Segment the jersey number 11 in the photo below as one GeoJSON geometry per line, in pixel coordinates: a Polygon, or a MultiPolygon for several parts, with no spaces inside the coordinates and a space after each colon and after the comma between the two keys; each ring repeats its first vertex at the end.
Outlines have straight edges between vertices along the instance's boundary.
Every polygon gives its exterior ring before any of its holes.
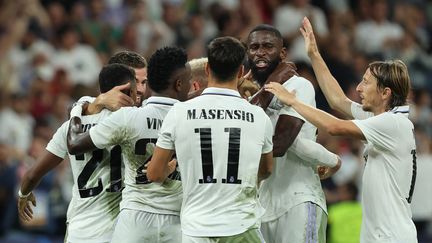
{"type": "MultiPolygon", "coordinates": [[[[240,148],[240,142],[241,128],[225,128],[223,131],[229,133],[228,159],[227,164],[227,178],[222,179],[222,183],[233,184],[241,184],[241,180],[238,179],[239,156],[240,148]]],[[[200,133],[200,141],[201,155],[202,167],[203,179],[199,179],[200,184],[212,183],[216,183],[217,179],[214,176],[213,162],[212,145],[212,137],[211,128],[196,128],[195,133],[200,133]]]]}

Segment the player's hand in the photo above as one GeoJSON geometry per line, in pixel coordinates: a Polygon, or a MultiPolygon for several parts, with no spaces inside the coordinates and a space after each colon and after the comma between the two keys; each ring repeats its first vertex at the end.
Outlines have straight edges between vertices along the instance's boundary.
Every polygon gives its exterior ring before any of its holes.
{"type": "Polygon", "coordinates": [[[290,92],[283,87],[280,83],[273,82],[269,82],[271,83],[265,85],[264,87],[266,91],[273,93],[278,99],[284,103],[289,106],[293,104],[296,100],[295,91],[290,92]]]}
{"type": "Polygon", "coordinates": [[[304,38],[306,51],[309,57],[310,57],[314,54],[318,53],[318,49],[312,26],[308,18],[306,17],[304,17],[302,26],[300,29],[300,31],[304,38]]]}
{"type": "Polygon", "coordinates": [[[19,197],[18,200],[18,213],[21,220],[26,221],[30,221],[33,217],[33,212],[31,204],[35,207],[36,207],[36,200],[34,195],[32,192],[26,197],[19,197]]]}
{"type": "Polygon", "coordinates": [[[331,177],[332,176],[340,169],[341,165],[341,161],[339,157],[338,156],[338,160],[336,166],[332,167],[322,166],[318,166],[317,169],[318,174],[321,180],[323,180],[331,177]]]}
{"type": "Polygon", "coordinates": [[[109,91],[98,96],[94,102],[96,106],[100,109],[100,108],[104,108],[108,109],[112,111],[116,111],[122,107],[129,106],[133,106],[136,102],[122,91],[126,91],[130,89],[130,83],[129,83],[115,87],[109,91]]]}
{"type": "Polygon", "coordinates": [[[252,74],[251,69],[248,73],[241,78],[239,79],[238,83],[238,87],[237,87],[240,94],[243,98],[247,99],[257,93],[260,88],[260,87],[252,78],[252,74]]]}
{"type": "Polygon", "coordinates": [[[272,82],[276,82],[282,84],[289,79],[294,75],[298,75],[296,71],[296,67],[294,63],[285,61],[281,61],[275,69],[268,77],[266,81],[266,84],[272,82]]]}

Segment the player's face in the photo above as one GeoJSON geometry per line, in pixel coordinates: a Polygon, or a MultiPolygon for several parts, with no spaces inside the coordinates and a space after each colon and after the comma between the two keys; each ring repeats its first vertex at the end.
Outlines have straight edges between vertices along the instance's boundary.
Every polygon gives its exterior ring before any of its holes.
{"type": "Polygon", "coordinates": [[[247,53],[248,57],[248,63],[252,71],[253,76],[259,83],[263,84],[269,75],[274,71],[276,67],[282,59],[284,55],[285,50],[282,45],[282,41],[274,35],[274,33],[267,31],[256,31],[249,35],[247,46],[248,44],[248,49],[247,53]]]}
{"type": "Polygon", "coordinates": [[[136,86],[137,95],[136,104],[138,106],[140,106],[143,100],[149,97],[148,96],[149,90],[147,88],[147,68],[139,68],[141,69],[134,68],[135,73],[137,81],[136,86]]]}
{"type": "Polygon", "coordinates": [[[362,109],[365,111],[373,112],[378,109],[377,108],[381,107],[383,102],[380,95],[380,90],[377,85],[377,80],[371,73],[369,69],[368,68],[363,76],[362,80],[358,85],[356,89],[360,96],[362,105],[362,109]]]}

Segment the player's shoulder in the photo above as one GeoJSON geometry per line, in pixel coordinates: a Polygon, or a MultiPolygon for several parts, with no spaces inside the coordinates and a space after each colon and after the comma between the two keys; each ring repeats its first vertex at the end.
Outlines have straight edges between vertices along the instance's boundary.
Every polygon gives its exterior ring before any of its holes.
{"type": "MultiPolygon", "coordinates": [[[[67,130],[69,126],[70,120],[66,120],[68,121],[63,122],[61,126],[59,127],[58,128],[55,133],[55,134],[59,133],[63,133],[67,134],[67,130]]],[[[53,140],[54,137],[56,137],[54,134],[53,137],[51,140],[53,140]]]]}
{"type": "Polygon", "coordinates": [[[259,118],[263,120],[267,120],[270,121],[270,119],[268,115],[266,113],[262,107],[255,105],[250,104],[250,103],[245,100],[244,106],[243,106],[246,111],[251,113],[255,115],[255,117],[259,118]]]}
{"type": "Polygon", "coordinates": [[[83,115],[81,118],[83,123],[92,122],[97,122],[103,119],[104,119],[112,114],[112,111],[111,111],[107,109],[102,109],[99,113],[88,115],[83,115]]]}
{"type": "Polygon", "coordinates": [[[133,107],[122,107],[118,110],[112,113],[113,116],[119,118],[123,118],[127,120],[133,120],[140,114],[144,113],[148,113],[152,108],[151,106],[147,106],[141,107],[131,106],[133,107]]]}
{"type": "Polygon", "coordinates": [[[307,79],[303,77],[295,75],[292,76],[292,77],[283,83],[283,86],[288,88],[292,87],[291,88],[305,87],[310,88],[314,89],[313,88],[312,82],[307,79]]]}

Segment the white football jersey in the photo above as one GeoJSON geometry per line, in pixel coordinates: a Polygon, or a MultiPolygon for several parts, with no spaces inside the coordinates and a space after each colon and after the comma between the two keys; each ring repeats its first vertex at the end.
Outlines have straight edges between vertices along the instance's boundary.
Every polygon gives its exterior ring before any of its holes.
{"type": "MultiPolygon", "coordinates": [[[[309,201],[318,205],[326,212],[326,206],[325,197],[321,187],[320,179],[316,171],[316,165],[302,159],[289,149],[282,157],[274,157],[273,173],[269,178],[265,180],[260,188],[260,200],[266,211],[263,217],[263,222],[271,221],[276,219],[298,204],[309,201]]],[[[298,135],[298,138],[316,140],[316,128],[289,106],[284,106],[275,96],[266,111],[270,118],[275,128],[280,115],[287,115],[299,118],[304,121],[304,123],[298,135]]],[[[315,93],[312,84],[307,80],[301,77],[293,76],[282,85],[289,91],[295,90],[297,99],[308,105],[315,107],[315,93]]]]}
{"type": "MultiPolygon", "coordinates": [[[[72,169],[74,184],[72,190],[72,198],[68,208],[67,216],[68,232],[68,240],[72,242],[105,242],[110,240],[114,229],[114,224],[119,212],[119,204],[121,200],[122,176],[121,150],[119,145],[113,148],[99,149],[92,152],[74,156],[67,153],[67,132],[69,125],[69,120],[58,129],[47,146],[47,150],[60,158],[64,158],[69,154],[70,164],[72,169]]],[[[86,131],[111,114],[109,110],[103,110],[98,114],[81,117],[82,121],[83,130],[86,131]]]]}
{"type": "MultiPolygon", "coordinates": [[[[362,120],[352,120],[355,124],[362,132],[366,139],[365,157],[366,163],[362,181],[362,204],[363,214],[361,234],[361,242],[404,242],[408,243],[417,242],[416,235],[416,229],[412,219],[410,204],[414,189],[416,173],[416,148],[414,136],[414,127],[412,123],[408,118],[409,106],[400,106],[388,112],[362,120]]],[[[356,104],[352,104],[352,110],[356,108],[356,104]]]]}
{"type": "Polygon", "coordinates": [[[109,117],[101,122],[90,130],[90,135],[93,142],[98,148],[104,148],[116,144],[121,145],[122,152],[125,165],[125,188],[123,191],[123,197],[120,205],[121,209],[125,208],[135,210],[161,214],[179,215],[180,211],[182,196],[182,188],[178,172],[174,172],[163,184],[157,183],[150,183],[147,179],[145,171],[147,163],[150,161],[158,136],[159,130],[166,115],[177,100],[163,97],[150,97],[144,107],[125,107],[115,112],[109,117]]]}
{"type": "Polygon", "coordinates": [[[157,144],[161,148],[175,150],[182,177],[183,189],[183,201],[181,213],[181,224],[183,233],[190,236],[206,237],[230,236],[242,233],[253,228],[258,228],[259,220],[263,212],[257,197],[257,176],[261,155],[272,151],[272,127],[269,119],[261,108],[250,104],[240,96],[238,92],[230,89],[212,88],[206,88],[200,97],[181,103],[177,103],[165,118],[157,144]]]}

